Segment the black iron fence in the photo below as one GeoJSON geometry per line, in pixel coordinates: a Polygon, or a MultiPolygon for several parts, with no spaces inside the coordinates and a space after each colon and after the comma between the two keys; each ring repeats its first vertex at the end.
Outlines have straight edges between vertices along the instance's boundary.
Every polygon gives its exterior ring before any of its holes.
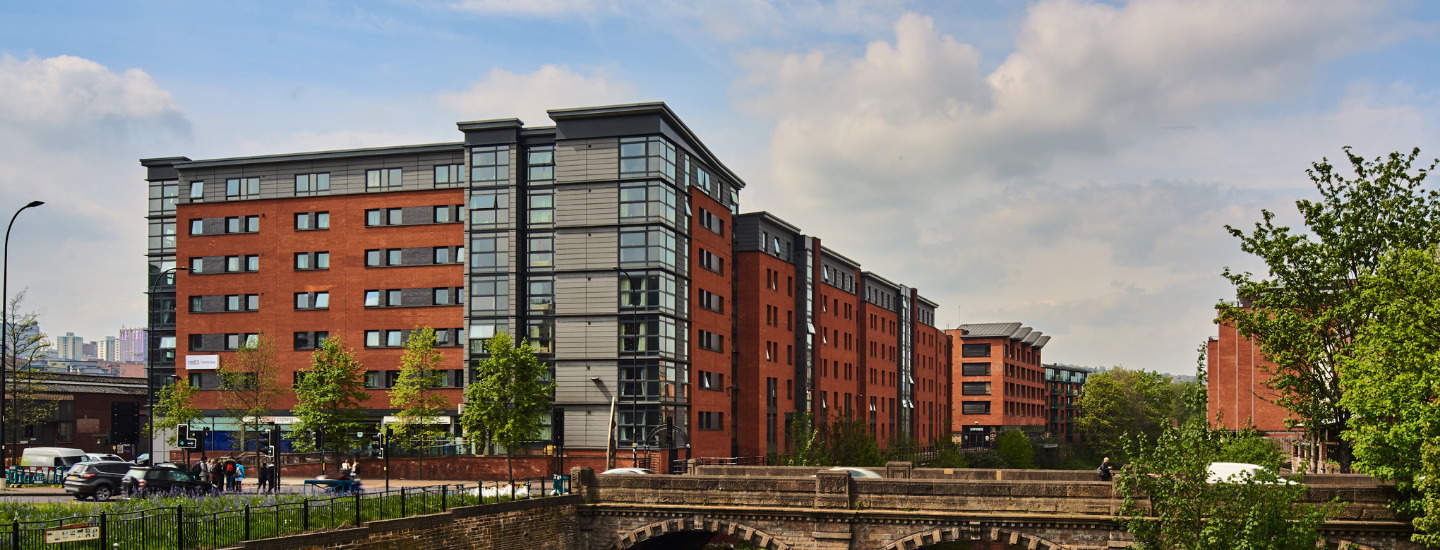
{"type": "MultiPolygon", "coordinates": [[[[506,482],[483,482],[471,484],[450,484],[288,499],[279,498],[268,504],[248,503],[216,511],[217,506],[164,506],[128,512],[70,516],[40,521],[15,521],[0,525],[0,548],[59,550],[140,550],[157,549],[194,550],[232,546],[242,541],[359,525],[369,521],[398,518],[443,512],[451,508],[518,499],[542,498],[570,493],[568,475],[548,479],[518,480],[512,485],[506,482]]],[[[234,497],[205,497],[219,499],[234,497]]]]}

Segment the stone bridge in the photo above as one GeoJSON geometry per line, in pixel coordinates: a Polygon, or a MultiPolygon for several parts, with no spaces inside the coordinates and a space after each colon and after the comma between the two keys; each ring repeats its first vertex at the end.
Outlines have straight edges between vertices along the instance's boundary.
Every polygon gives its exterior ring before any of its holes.
{"type": "MultiPolygon", "coordinates": [[[[577,508],[580,550],[613,550],[694,547],[717,533],[769,550],[913,550],[953,541],[970,543],[969,548],[1094,549],[1125,547],[1132,541],[1114,519],[1122,501],[1109,482],[1098,482],[1089,471],[947,469],[912,469],[908,463],[892,463],[877,471],[885,479],[852,479],[848,474],[803,467],[700,466],[687,475],[596,475],[588,467],[572,470],[575,489],[583,503],[577,508]]],[[[1338,516],[1323,527],[1327,547],[1360,549],[1419,548],[1408,542],[1412,526],[1397,520],[1386,504],[1394,489],[1363,476],[1310,476],[1308,500],[1323,503],[1337,497],[1347,503],[1338,516]]]]}

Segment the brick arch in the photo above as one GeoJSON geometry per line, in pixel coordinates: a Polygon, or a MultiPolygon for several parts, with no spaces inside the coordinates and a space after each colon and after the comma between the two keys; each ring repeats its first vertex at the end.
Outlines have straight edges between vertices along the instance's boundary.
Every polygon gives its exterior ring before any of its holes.
{"type": "Polygon", "coordinates": [[[658,521],[629,531],[622,535],[608,548],[612,550],[625,550],[647,540],[667,534],[688,531],[700,531],[731,535],[765,550],[792,550],[791,546],[779,540],[773,535],[743,524],[723,520],[703,519],[698,516],[691,516],[658,521]]]}
{"type": "MultiPolygon", "coordinates": [[[[971,531],[957,527],[942,528],[938,527],[930,527],[905,536],[886,546],[881,550],[912,550],[939,543],[970,540],[971,531]]],[[[995,542],[1003,542],[1011,546],[1021,546],[1028,549],[1045,550],[1069,550],[1068,546],[1053,542],[1037,536],[992,527],[987,533],[983,531],[977,533],[980,539],[995,542]]]]}

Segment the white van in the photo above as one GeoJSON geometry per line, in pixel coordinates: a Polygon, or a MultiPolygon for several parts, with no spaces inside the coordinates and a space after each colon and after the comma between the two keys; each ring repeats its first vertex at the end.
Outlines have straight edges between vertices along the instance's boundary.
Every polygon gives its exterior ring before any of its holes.
{"type": "Polygon", "coordinates": [[[86,454],[82,449],[53,447],[34,447],[23,449],[20,466],[58,467],[67,468],[76,463],[82,462],[87,460],[86,454]]]}

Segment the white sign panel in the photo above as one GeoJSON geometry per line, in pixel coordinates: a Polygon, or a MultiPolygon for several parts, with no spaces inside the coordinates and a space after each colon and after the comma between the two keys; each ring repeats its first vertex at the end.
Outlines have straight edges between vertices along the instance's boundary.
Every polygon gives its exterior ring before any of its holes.
{"type": "Polygon", "coordinates": [[[218,355],[187,355],[185,361],[185,366],[186,370],[218,370],[219,363],[219,359],[218,355]]]}
{"type": "MultiPolygon", "coordinates": [[[[419,423],[425,424],[448,425],[452,423],[452,418],[448,416],[442,416],[438,417],[432,417],[423,419],[419,419],[419,423]]],[[[400,423],[399,417],[393,416],[384,416],[382,419],[382,424],[400,423]]]]}
{"type": "Polygon", "coordinates": [[[44,531],[44,543],[51,544],[99,539],[101,529],[97,526],[81,526],[70,528],[52,529],[44,531]]]}

